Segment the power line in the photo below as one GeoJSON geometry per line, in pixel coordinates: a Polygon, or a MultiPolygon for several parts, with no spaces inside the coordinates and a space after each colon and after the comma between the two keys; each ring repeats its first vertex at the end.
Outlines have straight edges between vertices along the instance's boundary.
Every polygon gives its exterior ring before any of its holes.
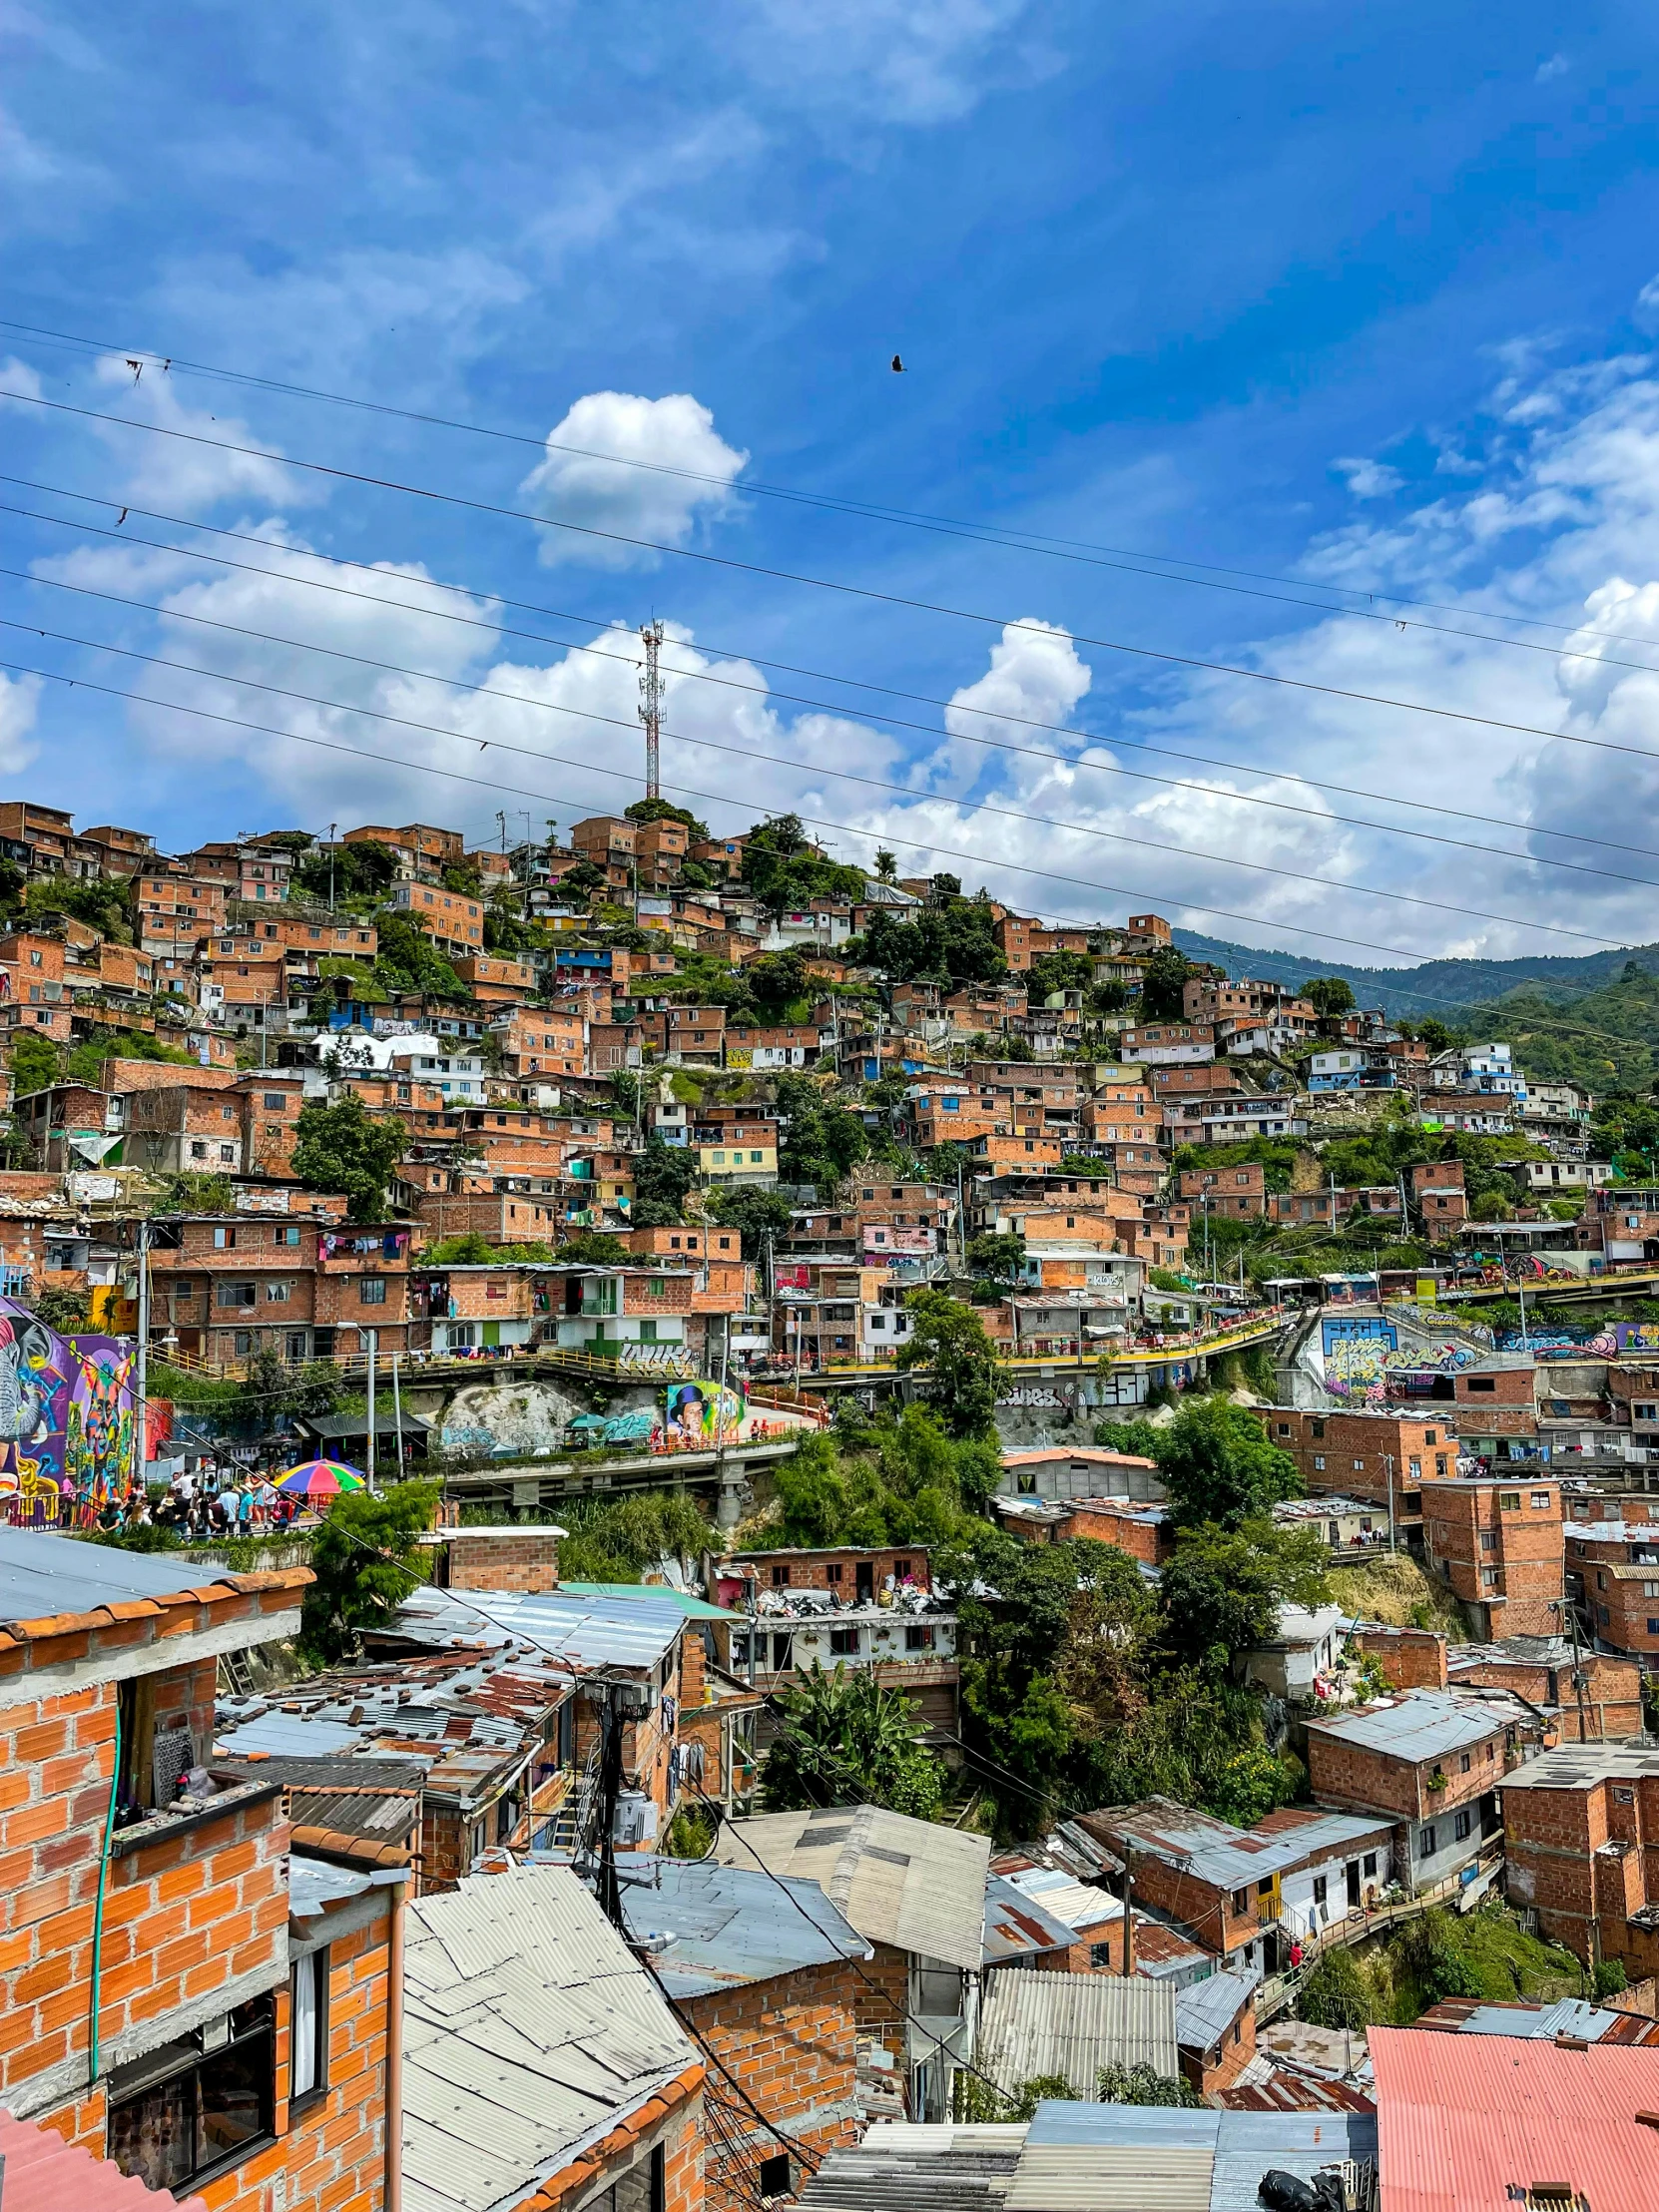
{"type": "MultiPolygon", "coordinates": [[[[56,671],[0,660],[5,671],[162,709],[365,761],[384,769],[385,755],[248,720],[127,691],[86,678],[70,678],[56,671]]],[[[877,843],[884,839],[904,848],[1074,884],[1136,902],[1164,895],[1141,888],[1111,885],[1098,880],[1059,876],[1018,863],[903,836],[892,830],[879,831],[823,818],[797,816],[808,827],[832,830],[877,843]]],[[[1435,955],[1343,935],[1299,922],[1286,923],[1239,910],[1222,909],[1181,896],[1172,901],[1182,909],[1274,928],[1289,928],[1303,934],[1418,962],[1432,961],[1435,955]]],[[[569,804],[560,797],[402,759],[398,764],[404,770],[557,806],[569,804]]],[[[1390,995],[1416,1004],[1459,1008],[1467,1002],[1444,993],[1416,991],[1389,984],[1390,995]]],[[[1110,926],[1095,918],[1055,916],[1057,925],[1095,931],[1110,926]]],[[[702,794],[689,787],[677,786],[683,797],[725,800],[725,795],[702,794]]],[[[583,763],[601,774],[622,775],[583,763]]]]}
{"type": "MultiPolygon", "coordinates": [[[[971,803],[974,813],[1219,864],[1302,883],[1321,883],[1332,889],[1373,896],[1407,905],[1563,936],[1607,949],[1618,949],[1622,940],[1599,933],[1460,905],[1311,873],[1306,869],[1282,867],[1123,832],[976,801],[971,803]]],[[[478,739],[470,733],[387,714],[381,710],[296,692],[247,675],[227,674],[93,639],[47,630],[32,622],[0,617],[0,626],[21,630],[59,642],[181,672],[196,678],[259,691],[295,702],[441,736],[455,743],[471,743],[486,751],[492,744],[503,752],[634,782],[632,773],[512,744],[505,739],[478,739]]],[[[325,646],[317,647],[181,613],[171,618],[237,631],[241,635],[302,651],[322,652],[360,665],[444,685],[471,694],[502,699],[516,706],[527,704],[520,695],[399,667],[325,646]]],[[[799,771],[801,765],[783,756],[706,739],[685,737],[682,742],[741,759],[799,771]]],[[[890,794],[913,803],[930,795],[916,793],[912,788],[838,768],[819,771],[830,778],[890,794]]],[[[1019,871],[1091,887],[1090,879],[1059,875],[1053,871],[1020,868],[1018,864],[994,855],[956,854],[992,867],[1011,867],[1019,871]]],[[[588,710],[560,708],[555,709],[601,725],[626,729],[631,726],[619,718],[602,716],[588,710]]],[[[689,795],[716,804],[731,804],[730,797],[679,787],[689,795]]],[[[67,584],[57,587],[101,598],[119,597],[67,584]]],[[[851,826],[831,823],[824,825],[872,837],[877,833],[851,826]]],[[[147,603],[126,601],[121,603],[144,607],[147,603]]],[[[164,609],[148,608],[149,612],[170,613],[164,609]]]]}
{"type": "MultiPolygon", "coordinates": [[[[0,319],[0,327],[69,347],[142,360],[145,365],[338,406],[385,417],[702,484],[723,491],[763,497],[1028,553],[1141,575],[1153,580],[1228,592],[1306,609],[1529,651],[1557,654],[1557,646],[1399,619],[1373,609],[1250,589],[1244,584],[1211,580],[1233,578],[1347,594],[1390,607],[1405,606],[1574,635],[1584,627],[1457,603],[1436,602],[1332,582],[1321,582],[1055,536],[972,519],[938,515],[751,479],[736,487],[732,479],[683,467],[574,445],[565,441],[319,389],[262,375],[0,319]],[[1192,575],[1171,572],[1185,569],[1205,572],[1192,575]]],[[[1659,646],[1659,638],[1608,633],[1609,641],[1659,646]]]]}
{"type": "MultiPolygon", "coordinates": [[[[569,521],[253,446],[18,392],[5,394],[13,402],[241,455],[350,483],[610,544],[621,545],[750,576],[791,583],[870,603],[937,615],[981,626],[1047,637],[1054,634],[1047,625],[959,608],[900,594],[569,521]]],[[[1438,720],[1559,742],[1577,742],[1612,751],[1644,752],[1537,726],[1525,725],[1419,701],[1404,700],[1074,631],[1074,642],[1168,667],[1215,674],[1311,695],[1422,715],[1438,720]]]]}
{"type": "MultiPolygon", "coordinates": [[[[855,711],[872,723],[897,729],[918,731],[934,740],[944,735],[948,741],[1062,765],[1075,774],[1087,773],[1145,782],[1318,822],[1366,829],[1380,833],[1442,844],[1452,848],[1482,852],[1573,872],[1607,875],[1610,879],[1644,883],[1653,881],[1532,853],[1499,847],[1400,825],[1349,817],[1252,794],[1218,790],[1214,785],[1125,768],[1120,762],[1107,763],[956,730],[940,733],[935,726],[864,707],[855,711]]],[[[1560,831],[1536,825],[1341,786],[1294,771],[1277,769],[1270,763],[1248,764],[1186,753],[1119,736],[1096,740],[1092,734],[995,709],[983,709],[881,686],[863,686],[860,680],[830,673],[794,670],[819,681],[857,686],[944,710],[947,714],[977,716],[1000,723],[1129,748],[1161,757],[1248,775],[1284,776],[1313,790],[1325,790],[1454,819],[1519,830],[1523,832],[1659,858],[1659,849],[1560,831]]],[[[632,655],[610,652],[602,646],[491,623],[371,592],[361,592],[255,563],[241,562],[203,549],[181,547],[118,529],[111,529],[0,502],[0,511],[63,528],[168,552],[187,560],[209,563],[282,583],[345,597],[373,607],[478,629],[496,637],[519,638],[635,668],[641,665],[632,655]]],[[[770,702],[779,701],[835,716],[848,711],[835,703],[777,690],[768,685],[746,684],[708,669],[680,669],[673,672],[680,680],[710,684],[770,702]]],[[[239,627],[134,600],[30,572],[4,571],[32,582],[44,583],[180,619],[235,631],[239,627]]],[[[371,564],[343,561],[241,532],[213,531],[217,535],[286,551],[318,563],[376,573],[371,564]]],[[[790,664],[768,661],[737,648],[723,648],[710,644],[702,650],[747,659],[758,665],[790,670],[790,664]]],[[[550,615],[557,620],[577,622],[583,618],[560,611],[533,608],[532,603],[501,601],[550,615]]],[[[478,597],[489,596],[459,585],[433,584],[430,588],[478,597]]],[[[542,701],[520,701],[554,712],[577,713],[583,712],[542,701]]],[[[89,499],[93,496],[41,486],[62,497],[89,499]]],[[[182,518],[154,516],[183,528],[195,527],[182,518]]],[[[1565,742],[1593,744],[1575,737],[1565,742]]],[[[31,481],[0,476],[0,481],[31,481]]],[[[130,507],[127,512],[154,512],[130,507]]]]}

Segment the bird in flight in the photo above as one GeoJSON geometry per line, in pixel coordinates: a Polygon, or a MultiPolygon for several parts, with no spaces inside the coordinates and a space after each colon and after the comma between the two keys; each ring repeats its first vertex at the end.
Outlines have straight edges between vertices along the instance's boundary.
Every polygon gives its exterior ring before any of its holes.
{"type": "Polygon", "coordinates": [[[891,358],[890,365],[891,370],[896,373],[904,373],[904,365],[899,354],[895,353],[891,358]]]}

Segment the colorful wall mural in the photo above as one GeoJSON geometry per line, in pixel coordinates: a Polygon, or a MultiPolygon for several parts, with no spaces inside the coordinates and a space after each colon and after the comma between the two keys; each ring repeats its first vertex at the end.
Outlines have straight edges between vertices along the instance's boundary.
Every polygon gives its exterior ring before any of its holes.
{"type": "Polygon", "coordinates": [[[28,1307],[0,1297],[0,1502],[14,1498],[26,1516],[56,1521],[68,1503],[98,1505],[127,1492],[135,1472],[134,1346],[130,1340],[90,1335],[67,1339],[46,1326],[28,1307]]]}

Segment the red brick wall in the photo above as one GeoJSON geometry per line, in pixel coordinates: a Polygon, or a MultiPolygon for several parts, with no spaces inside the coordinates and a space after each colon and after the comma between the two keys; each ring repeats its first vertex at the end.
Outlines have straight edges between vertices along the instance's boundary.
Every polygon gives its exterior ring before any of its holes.
{"type": "Polygon", "coordinates": [[[665,2212],[703,2212],[706,2132],[702,2083],[706,2070],[700,2063],[646,2103],[645,2107],[568,2168],[525,2195],[513,2212],[557,2212],[590,2196],[632,2166],[659,2140],[665,2152],[665,2212]]]}
{"type": "Polygon", "coordinates": [[[286,2171],[288,2212],[384,2212],[388,1974],[393,1914],[388,1907],[378,1920],[329,1944],[327,2089],[314,2103],[306,2103],[292,2119],[273,2169],[286,2171]]]}
{"type": "Polygon", "coordinates": [[[1167,1521],[1149,1521],[1114,1512],[1107,1506],[1094,1502],[1086,1504],[1074,1503],[1069,1518],[1056,1532],[1063,1537],[1084,1537],[1107,1543],[1137,1559],[1153,1565],[1161,1565],[1173,1549],[1173,1526],[1167,1521]]]}
{"type": "Polygon", "coordinates": [[[906,1562],[909,1578],[922,1589],[930,1589],[927,1550],[920,1545],[879,1549],[850,1548],[808,1552],[736,1554],[726,1566],[754,1568],[760,1588],[774,1587],[775,1570],[785,1570],[785,1587],[822,1589],[833,1587],[842,1594],[851,1597],[856,1588],[858,1564],[868,1564],[872,1569],[874,1590],[879,1593],[888,1575],[895,1573],[898,1561],[906,1562]],[[829,1569],[839,1567],[839,1576],[831,1578],[829,1569]]]}
{"type": "Polygon", "coordinates": [[[1308,1761],[1313,1794],[1318,1801],[1412,1819],[1432,1818],[1475,1800],[1501,1784],[1505,1773],[1503,1729],[1463,1751],[1417,1764],[1331,1736],[1315,1724],[1308,1729],[1308,1761]],[[1429,1790],[1426,1782],[1436,1768],[1445,1775],[1445,1787],[1429,1790]],[[1464,1755],[1470,1760],[1467,1772],[1461,1766],[1464,1755]]]}
{"type": "Polygon", "coordinates": [[[1420,1481],[1456,1472],[1456,1443],[1443,1418],[1422,1419],[1343,1412],[1319,1413],[1275,1405],[1259,1412],[1272,1441],[1294,1458],[1309,1490],[1316,1494],[1345,1494],[1386,1505],[1387,1460],[1391,1455],[1396,1515],[1413,1516],[1418,1509],[1417,1494],[1420,1481]]]}
{"type": "Polygon", "coordinates": [[[1559,1484],[1536,1476],[1527,1479],[1524,1472],[1510,1481],[1426,1481],[1421,1491],[1424,1549],[1430,1565],[1439,1564],[1453,1593],[1465,1604],[1485,1606],[1492,1636],[1553,1633],[1560,1627],[1561,1615],[1550,1608],[1564,1597],[1564,1542],[1559,1484]]]}
{"type": "MultiPolygon", "coordinates": [[[[739,1989],[717,1992],[682,2003],[676,2008],[748,2093],[783,2130],[818,2155],[854,2141],[856,1978],[847,1965],[832,1961],[739,1989]]],[[[752,2212],[755,2186],[715,2137],[708,2144],[706,2195],[713,2212],[752,2212]]],[[[725,2106],[724,2125],[746,2148],[749,2167],[785,2148],[754,2119],[716,2069],[711,2069],[707,2093],[725,2106]]],[[[798,2166],[798,2184],[809,2176],[798,2166]]]]}
{"type": "MultiPolygon", "coordinates": [[[[1381,1627],[1362,1630],[1355,1639],[1361,1651],[1376,1660],[1394,1689],[1447,1687],[1447,1648],[1445,1636],[1432,1631],[1381,1627]]],[[[1460,1674],[1459,1679],[1480,1679],[1460,1674]]]]}
{"type": "Polygon", "coordinates": [[[1256,2024],[1254,2002],[1247,1999],[1238,2016],[1226,2032],[1212,2063],[1209,2054],[1181,2049],[1179,2063],[1182,2076],[1202,2095],[1230,2086],[1247,2066],[1256,2049],[1256,2024]]]}
{"type": "Polygon", "coordinates": [[[558,1588],[558,1538],[555,1533],[527,1531],[521,1535],[503,1536],[498,1532],[470,1538],[463,1534],[452,1534],[447,1542],[450,1587],[464,1589],[541,1592],[558,1588]]]}

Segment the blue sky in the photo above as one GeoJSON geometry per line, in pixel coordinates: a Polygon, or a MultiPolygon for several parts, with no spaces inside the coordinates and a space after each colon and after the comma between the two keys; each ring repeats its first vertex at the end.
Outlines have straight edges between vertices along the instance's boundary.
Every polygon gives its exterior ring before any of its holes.
{"type": "Polygon", "coordinates": [[[723,829],[796,804],[848,858],[892,842],[906,871],[941,865],[1037,911],[1110,919],[1147,904],[1219,934],[1376,959],[1458,950],[1571,952],[1656,937],[1659,681],[1659,284],[1648,81],[1657,31],[1635,8],[1452,13],[1423,6],[1074,6],[1029,0],[718,0],[697,10],[506,0],[494,9],[0,4],[0,313],[91,347],[0,328],[4,469],[58,489],[0,493],[74,527],[3,515],[3,660],[77,679],[76,690],[14,673],[0,693],[0,788],[189,841],[279,825],[440,819],[483,837],[626,803],[639,762],[628,632],[656,614],[674,636],[665,782],[723,829]],[[669,544],[997,617],[971,623],[385,491],[31,404],[31,395],[669,544]],[[761,483],[1292,580],[1303,607],[774,500],[761,483]],[[122,367],[133,347],[512,431],[531,442],[479,438],[186,373],[122,367]],[[1112,653],[1104,640],[1483,716],[1503,731],[1112,653]],[[696,469],[714,484],[536,451],[545,438],[696,469]],[[1368,592],[1501,611],[1536,627],[1410,612],[1403,631],[1368,592]],[[215,711],[257,731],[108,697],[91,682],[215,711]],[[166,670],[34,633],[42,627],[173,661],[166,670]],[[384,567],[379,579],[301,560],[278,545],[384,567]]]}

